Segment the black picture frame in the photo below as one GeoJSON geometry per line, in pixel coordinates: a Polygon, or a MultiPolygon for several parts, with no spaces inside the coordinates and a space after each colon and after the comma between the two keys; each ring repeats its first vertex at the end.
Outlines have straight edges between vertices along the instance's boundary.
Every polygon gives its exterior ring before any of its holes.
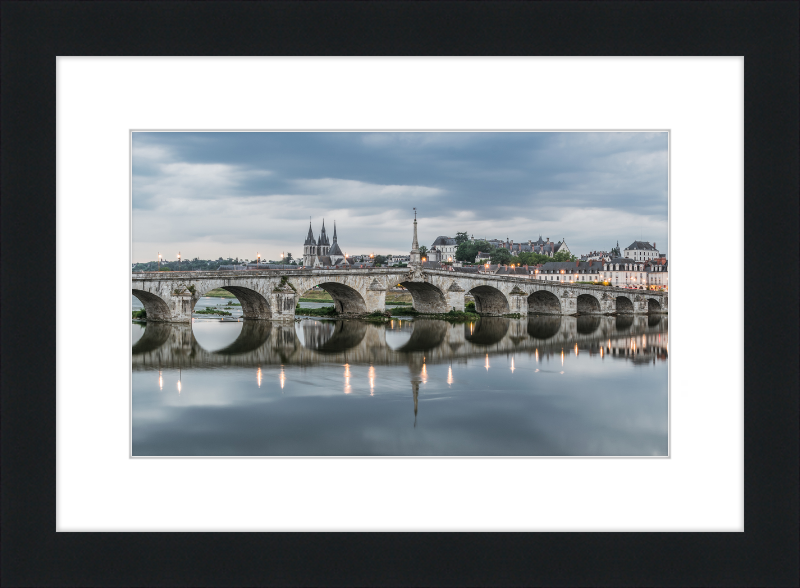
{"type": "MultiPolygon", "coordinates": [[[[445,2],[2,2],[2,244],[2,411],[2,580],[4,586],[242,585],[711,585],[798,585],[798,296],[798,211],[800,143],[798,139],[798,34],[800,15],[797,2],[507,2],[467,3],[445,2]],[[745,256],[731,262],[745,273],[745,531],[741,533],[257,533],[56,533],[56,337],[56,57],[64,55],[374,55],[745,56],[745,256]]],[[[426,487],[420,480],[420,494],[409,500],[425,500],[426,487]]]]}

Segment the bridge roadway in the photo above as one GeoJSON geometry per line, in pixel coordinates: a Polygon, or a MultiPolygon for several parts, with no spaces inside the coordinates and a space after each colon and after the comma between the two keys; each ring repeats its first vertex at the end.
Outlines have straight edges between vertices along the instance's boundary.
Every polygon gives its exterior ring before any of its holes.
{"type": "Polygon", "coordinates": [[[357,316],[385,310],[386,291],[398,284],[406,288],[412,297],[414,309],[422,313],[445,313],[451,310],[464,311],[466,293],[474,297],[477,313],[486,316],[500,316],[510,314],[594,315],[623,314],[664,314],[668,312],[668,293],[659,291],[635,290],[580,284],[564,284],[519,276],[475,274],[417,268],[336,269],[324,270],[261,270],[206,272],[144,272],[132,274],[132,292],[143,304],[150,322],[191,322],[192,310],[199,299],[213,289],[222,288],[234,294],[241,303],[244,319],[293,320],[298,297],[317,285],[332,295],[337,312],[345,316],[357,316]]]}
{"type": "Polygon", "coordinates": [[[237,339],[223,350],[207,351],[196,339],[190,324],[148,323],[142,337],[132,346],[132,365],[134,370],[309,365],[322,363],[392,365],[452,362],[472,357],[512,353],[538,355],[569,353],[576,347],[591,352],[627,357],[636,361],[649,361],[654,357],[665,358],[667,353],[667,316],[654,314],[649,316],[620,315],[616,317],[588,316],[572,317],[548,316],[513,319],[485,317],[473,323],[457,324],[419,318],[409,321],[376,324],[360,320],[307,320],[297,323],[262,321],[245,321],[237,339]],[[408,335],[407,340],[393,348],[387,342],[387,333],[398,329],[408,335]]]}

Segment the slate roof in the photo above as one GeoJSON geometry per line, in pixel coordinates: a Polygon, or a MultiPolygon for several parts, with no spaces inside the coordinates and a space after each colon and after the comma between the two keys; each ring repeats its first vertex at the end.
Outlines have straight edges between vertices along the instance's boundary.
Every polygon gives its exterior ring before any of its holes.
{"type": "Polygon", "coordinates": [[[625,249],[630,250],[648,250],[653,251],[656,249],[649,242],[639,241],[635,241],[625,249]]]}
{"type": "Polygon", "coordinates": [[[431,246],[444,245],[456,245],[455,239],[450,237],[444,236],[438,236],[431,246]]]}
{"type": "Polygon", "coordinates": [[[330,256],[338,255],[340,256],[344,256],[344,255],[341,250],[341,249],[335,239],[334,240],[334,241],[328,252],[329,257],[330,256]]]}
{"type": "Polygon", "coordinates": [[[599,261],[574,261],[572,262],[547,262],[541,265],[538,272],[549,274],[560,274],[562,269],[567,274],[578,272],[583,274],[588,273],[596,273],[603,270],[603,263],[599,261]]]}

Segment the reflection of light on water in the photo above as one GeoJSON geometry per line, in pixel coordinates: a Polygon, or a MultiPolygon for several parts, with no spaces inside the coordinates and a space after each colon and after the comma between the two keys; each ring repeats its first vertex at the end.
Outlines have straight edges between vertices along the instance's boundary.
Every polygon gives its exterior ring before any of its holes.
{"type": "Polygon", "coordinates": [[[539,348],[535,349],[535,357],[537,363],[539,360],[539,356],[538,349],[539,348]]]}
{"type": "Polygon", "coordinates": [[[560,374],[564,374],[564,371],[561,371],[560,374]]]}
{"type": "Polygon", "coordinates": [[[474,330],[474,323],[470,323],[470,335],[472,335],[474,330]]]}
{"type": "Polygon", "coordinates": [[[374,395],[375,374],[375,370],[374,366],[370,366],[368,373],[369,380],[370,386],[370,396],[374,395]]]}
{"type": "Polygon", "coordinates": [[[563,368],[564,362],[564,351],[562,347],[561,354],[561,364],[563,368]]]}
{"type": "Polygon", "coordinates": [[[180,380],[179,380],[177,384],[177,388],[179,395],[181,392],[182,388],[182,384],[180,380]]]}
{"type": "Polygon", "coordinates": [[[350,368],[349,364],[344,364],[345,370],[344,374],[345,382],[345,386],[344,390],[345,394],[349,394],[352,391],[350,383],[350,368]]]}
{"type": "Polygon", "coordinates": [[[426,365],[423,363],[421,374],[422,383],[425,384],[427,383],[428,377],[427,379],[427,374],[426,365]]]}
{"type": "Polygon", "coordinates": [[[514,357],[512,356],[511,360],[511,364],[510,369],[512,373],[514,372],[515,368],[514,361],[514,357]]]}
{"type": "Polygon", "coordinates": [[[602,347],[600,347],[600,353],[602,359],[604,356],[604,348],[602,347]]]}
{"type": "Polygon", "coordinates": [[[283,366],[282,364],[281,369],[279,376],[280,386],[282,390],[283,390],[286,379],[285,371],[283,366]]]}
{"type": "Polygon", "coordinates": [[[163,390],[163,380],[162,373],[159,369],[159,389],[162,390],[163,390]]]}
{"type": "Polygon", "coordinates": [[[535,368],[535,372],[539,372],[539,371],[538,367],[536,370],[535,368]]]}
{"type": "Polygon", "coordinates": [[[453,381],[452,366],[449,366],[448,371],[447,383],[448,385],[452,385],[453,381]]]}
{"type": "Polygon", "coordinates": [[[578,356],[579,351],[577,343],[576,342],[574,349],[575,355],[578,356]]]}
{"type": "Polygon", "coordinates": [[[490,367],[489,362],[489,358],[488,354],[486,354],[485,365],[486,370],[488,371],[490,367]]]}
{"type": "Polygon", "coordinates": [[[257,383],[259,388],[260,388],[262,381],[262,372],[260,367],[258,367],[257,372],[257,383]]]}

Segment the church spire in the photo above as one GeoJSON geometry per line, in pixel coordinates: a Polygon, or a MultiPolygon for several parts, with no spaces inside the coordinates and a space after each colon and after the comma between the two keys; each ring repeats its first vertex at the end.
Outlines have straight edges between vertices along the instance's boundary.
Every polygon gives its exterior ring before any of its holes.
{"type": "Polygon", "coordinates": [[[304,244],[307,245],[315,245],[314,240],[312,227],[311,223],[311,219],[310,217],[309,226],[307,237],[304,244]]]}
{"type": "Polygon", "coordinates": [[[337,238],[336,227],[335,220],[334,223],[334,228],[333,239],[333,243],[335,243],[337,242],[337,238]]]}
{"type": "Polygon", "coordinates": [[[421,263],[421,259],[418,241],[417,231],[417,227],[416,208],[414,208],[414,214],[415,212],[413,227],[413,234],[412,249],[410,253],[410,257],[409,264],[419,265],[421,263]]]}

